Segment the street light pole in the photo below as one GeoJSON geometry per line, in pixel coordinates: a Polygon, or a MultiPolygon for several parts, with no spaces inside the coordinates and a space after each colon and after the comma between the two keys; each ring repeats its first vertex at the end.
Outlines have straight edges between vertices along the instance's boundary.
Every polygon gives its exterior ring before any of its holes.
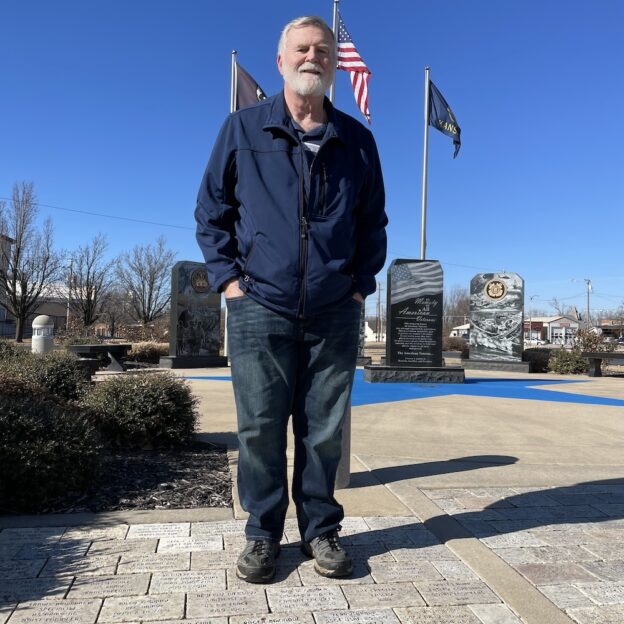
{"type": "Polygon", "coordinates": [[[529,320],[528,335],[528,339],[531,340],[532,332],[532,306],[531,306],[533,299],[534,299],[540,296],[538,295],[533,295],[529,296],[529,320]]]}
{"type": "Polygon", "coordinates": [[[592,286],[591,279],[585,278],[584,280],[586,284],[587,290],[587,317],[586,322],[588,332],[591,328],[590,305],[590,294],[592,291],[592,286]]]}

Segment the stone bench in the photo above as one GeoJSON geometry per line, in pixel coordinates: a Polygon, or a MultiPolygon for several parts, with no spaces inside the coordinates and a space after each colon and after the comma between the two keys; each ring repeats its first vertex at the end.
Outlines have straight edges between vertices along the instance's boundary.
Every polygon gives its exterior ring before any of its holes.
{"type": "Polygon", "coordinates": [[[107,355],[110,359],[110,363],[106,369],[107,371],[120,372],[125,371],[125,365],[123,361],[127,356],[128,351],[131,349],[132,345],[128,343],[122,344],[94,344],[72,345],[67,347],[69,351],[75,353],[79,358],[90,359],[96,359],[101,354],[107,355]]]}
{"type": "Polygon", "coordinates": [[[624,359],[624,352],[612,351],[614,352],[582,352],[581,356],[589,360],[589,368],[588,375],[594,377],[598,377],[602,376],[601,366],[603,359],[624,359]]]}

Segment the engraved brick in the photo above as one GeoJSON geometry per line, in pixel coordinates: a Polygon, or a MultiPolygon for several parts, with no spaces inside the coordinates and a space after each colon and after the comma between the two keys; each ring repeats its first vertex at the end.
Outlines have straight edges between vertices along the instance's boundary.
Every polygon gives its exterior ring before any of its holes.
{"type": "Polygon", "coordinates": [[[115,574],[119,557],[118,555],[106,555],[104,556],[98,556],[75,558],[71,558],[63,557],[50,559],[41,573],[40,577],[67,575],[110,575],[115,574]]]}
{"type": "Polygon", "coordinates": [[[398,618],[391,609],[369,609],[371,610],[325,611],[321,611],[315,612],[314,617],[317,624],[400,624],[398,618]]]}
{"type": "Polygon", "coordinates": [[[154,572],[149,591],[150,594],[181,593],[198,592],[206,590],[220,589],[225,590],[226,586],[224,570],[203,570],[195,571],[154,572]]]}
{"type": "Polygon", "coordinates": [[[184,594],[172,594],[160,596],[154,595],[135,597],[114,597],[105,599],[97,624],[103,623],[124,622],[130,620],[152,621],[167,619],[181,619],[184,615],[184,594]]]}
{"type": "Polygon", "coordinates": [[[190,552],[223,550],[223,541],[221,535],[207,535],[203,536],[160,538],[157,551],[158,553],[173,552],[190,552]]]}
{"type": "Polygon", "coordinates": [[[100,610],[101,600],[48,600],[44,601],[21,602],[16,609],[10,619],[12,624],[94,624],[100,610]]]}
{"type": "MultiPolygon", "coordinates": [[[[301,587],[302,583],[297,568],[290,566],[285,566],[278,563],[275,576],[271,581],[271,586],[290,587],[301,587]]],[[[241,589],[249,587],[249,583],[237,577],[235,567],[232,567],[227,570],[227,589],[241,589]]]]}
{"type": "Polygon", "coordinates": [[[620,604],[624,603],[624,582],[620,582],[604,581],[605,582],[583,583],[578,583],[574,585],[595,602],[602,605],[615,604],[620,604]]]}
{"type": "Polygon", "coordinates": [[[620,581],[624,580],[624,561],[602,562],[594,561],[596,562],[586,562],[582,563],[582,567],[586,569],[591,573],[597,576],[598,578],[609,581],[620,581]]]}
{"type": "Polygon", "coordinates": [[[371,565],[371,574],[376,583],[410,582],[418,580],[422,581],[429,580],[441,580],[442,577],[429,561],[402,561],[404,562],[387,563],[383,562],[379,563],[375,563],[371,565]]]}
{"type": "Polygon", "coordinates": [[[8,580],[9,579],[32,578],[36,577],[41,570],[47,559],[34,559],[32,560],[0,560],[0,578],[8,580]]]}
{"type": "Polygon", "coordinates": [[[128,524],[122,524],[111,527],[73,527],[66,530],[61,539],[61,542],[71,540],[86,541],[113,540],[124,540],[129,528],[128,524]]]}
{"type": "Polygon", "coordinates": [[[556,584],[554,585],[543,585],[539,587],[540,591],[559,608],[564,609],[589,606],[594,606],[593,602],[577,588],[570,584],[556,584]]]}
{"type": "Polygon", "coordinates": [[[17,603],[0,603],[0,624],[6,624],[10,616],[17,605],[17,603]]]}
{"type": "Polygon", "coordinates": [[[216,616],[255,615],[269,612],[265,592],[260,588],[251,587],[246,589],[226,590],[213,590],[200,593],[189,593],[187,597],[187,619],[202,618],[216,616]]]}
{"type": "Polygon", "coordinates": [[[191,536],[206,535],[214,535],[237,534],[243,536],[246,523],[246,520],[229,520],[227,521],[199,522],[193,522],[191,525],[191,536]]]}
{"type": "Polygon", "coordinates": [[[469,605],[469,608],[476,614],[483,624],[522,624],[522,622],[506,605],[500,604],[478,604],[476,605],[469,605]]]}
{"type": "Polygon", "coordinates": [[[139,524],[131,525],[127,535],[127,539],[136,539],[157,538],[157,539],[169,537],[186,537],[190,535],[190,522],[184,522],[182,523],[167,523],[139,524]]]}
{"type": "Polygon", "coordinates": [[[459,581],[465,581],[478,580],[478,576],[466,565],[460,561],[434,561],[431,562],[436,569],[446,580],[459,581]]]}
{"type": "Polygon", "coordinates": [[[435,581],[436,582],[416,583],[416,586],[429,606],[435,606],[466,605],[473,603],[497,603],[501,601],[487,585],[480,581],[459,582],[435,581]]]}
{"type": "Polygon", "coordinates": [[[314,624],[314,619],[311,613],[273,613],[269,614],[256,616],[235,616],[230,618],[230,624],[314,624]]]}
{"type": "Polygon", "coordinates": [[[19,544],[30,543],[53,543],[59,541],[66,529],[65,527],[40,527],[38,528],[6,528],[0,531],[0,544],[8,543],[12,544],[21,543],[19,544]]]}
{"type": "Polygon", "coordinates": [[[587,570],[574,563],[562,563],[560,564],[523,564],[515,566],[518,571],[525,576],[528,580],[537,585],[552,584],[570,582],[579,582],[596,580],[587,570]]]}
{"type": "Polygon", "coordinates": [[[158,542],[158,539],[130,539],[116,540],[102,540],[93,542],[87,552],[87,556],[118,555],[133,553],[155,553],[158,542]]]}
{"type": "Polygon", "coordinates": [[[412,583],[386,583],[388,584],[366,585],[353,585],[342,587],[351,609],[363,609],[385,607],[389,608],[396,607],[419,606],[424,604],[423,599],[412,583]]]}
{"type": "Polygon", "coordinates": [[[330,610],[334,609],[347,608],[347,603],[339,587],[330,587],[317,586],[313,587],[303,587],[279,588],[267,587],[266,591],[271,611],[276,612],[288,612],[330,610]]]}
{"type": "Polygon", "coordinates": [[[326,585],[324,586],[375,583],[371,575],[368,568],[363,562],[355,562],[353,566],[353,572],[349,577],[343,578],[331,578],[319,575],[315,570],[313,561],[307,561],[299,566],[298,570],[301,581],[304,586],[313,586],[326,585]]]}
{"type": "Polygon", "coordinates": [[[150,580],[150,573],[143,574],[134,574],[79,578],[74,582],[68,595],[68,599],[82,599],[145,595],[147,592],[150,580]]]}
{"type": "Polygon", "coordinates": [[[122,555],[121,560],[118,566],[118,574],[157,571],[184,570],[190,570],[190,553],[164,553],[162,554],[136,554],[122,555]]]}
{"type": "Polygon", "coordinates": [[[490,548],[502,548],[525,547],[535,547],[546,546],[545,542],[535,535],[527,532],[522,532],[518,533],[512,533],[482,538],[482,542],[490,548]]]}
{"type": "Polygon", "coordinates": [[[0,579],[0,602],[12,602],[17,601],[21,602],[25,601],[41,599],[63,598],[69,588],[72,580],[70,576],[61,579],[55,578],[18,579],[14,580],[0,579]]]}
{"type": "Polygon", "coordinates": [[[431,560],[458,560],[457,556],[445,546],[441,545],[435,545],[422,547],[404,548],[393,549],[388,552],[398,561],[431,560]]]}
{"type": "Polygon", "coordinates": [[[395,611],[402,624],[482,624],[478,617],[466,606],[445,606],[441,607],[431,607],[397,608],[395,611]]]}
{"type": "Polygon", "coordinates": [[[14,557],[18,559],[38,559],[50,557],[74,557],[79,558],[84,556],[91,545],[90,541],[70,541],[66,542],[42,543],[25,543],[14,557]]]}
{"type": "Polygon", "coordinates": [[[586,607],[570,609],[566,612],[579,624],[621,624],[624,620],[624,606],[620,605],[610,605],[612,606],[592,607],[586,607]]]}

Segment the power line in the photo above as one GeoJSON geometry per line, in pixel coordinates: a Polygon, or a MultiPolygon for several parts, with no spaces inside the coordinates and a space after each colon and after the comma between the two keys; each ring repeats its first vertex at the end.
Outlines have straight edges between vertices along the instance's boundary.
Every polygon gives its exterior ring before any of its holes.
{"type": "MultiPolygon", "coordinates": [[[[157,226],[162,227],[172,228],[186,230],[196,230],[192,227],[149,221],[120,216],[75,209],[60,207],[37,202],[35,205],[48,208],[69,212],[112,219],[157,226]]],[[[0,200],[12,201],[11,198],[4,197],[0,197],[0,200]]]]}

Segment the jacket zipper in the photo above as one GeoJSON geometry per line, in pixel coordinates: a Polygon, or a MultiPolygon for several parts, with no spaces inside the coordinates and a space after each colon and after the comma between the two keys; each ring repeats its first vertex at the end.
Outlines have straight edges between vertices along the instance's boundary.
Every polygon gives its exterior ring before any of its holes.
{"type": "Polygon", "coordinates": [[[299,225],[300,247],[300,272],[301,282],[300,295],[297,318],[304,319],[304,314],[306,289],[307,275],[307,254],[308,232],[308,225],[307,202],[305,196],[305,190],[303,174],[303,168],[305,165],[303,147],[300,143],[301,168],[300,175],[300,210],[299,225]]]}

